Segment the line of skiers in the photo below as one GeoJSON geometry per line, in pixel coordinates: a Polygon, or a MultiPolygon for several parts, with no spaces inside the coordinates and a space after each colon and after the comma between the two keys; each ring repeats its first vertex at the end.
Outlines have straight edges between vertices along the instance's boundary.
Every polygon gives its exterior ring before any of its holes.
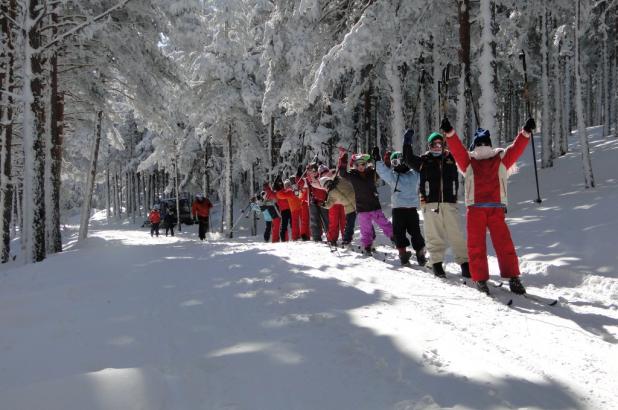
{"type": "Polygon", "coordinates": [[[376,146],[370,154],[353,154],[349,160],[347,150],[340,148],[338,166],[332,170],[315,160],[303,169],[299,167],[295,176],[285,180],[277,178],[272,186],[266,182],[261,193],[251,200],[251,208],[262,215],[266,225],[264,240],[275,242],[290,240],[287,227],[291,227],[291,239],[321,241],[324,231],[330,245],[336,245],[341,232],[343,246],[351,243],[356,219],[360,226],[360,241],[365,253],[371,254],[376,235],[375,224],[398,250],[401,263],[407,265],[413,253],[406,249],[411,245],[419,265],[424,266],[427,262],[427,250],[433,272],[437,277],[446,277],[443,265],[445,252],[450,247],[464,277],[472,278],[480,291],[489,294],[487,283],[489,276],[486,243],[486,233],[488,229],[497,256],[501,276],[508,279],[511,291],[522,294],[526,291],[520,280],[519,262],[505,218],[507,204],[507,178],[514,170],[516,161],[523,153],[536,126],[532,118],[528,119],[511,145],[504,149],[492,147],[490,131],[480,128],[476,130],[471,146],[467,150],[445,117],[441,124],[441,132],[433,132],[427,137],[428,150],[420,156],[414,154],[412,149],[413,131],[408,129],[404,135],[402,151],[380,153],[376,146]],[[376,186],[377,175],[391,187],[392,224],[385,216],[382,210],[376,186]],[[459,186],[458,171],[465,177],[467,241],[460,226],[457,200],[459,186]],[[424,236],[420,228],[419,209],[423,214],[424,236]]]}

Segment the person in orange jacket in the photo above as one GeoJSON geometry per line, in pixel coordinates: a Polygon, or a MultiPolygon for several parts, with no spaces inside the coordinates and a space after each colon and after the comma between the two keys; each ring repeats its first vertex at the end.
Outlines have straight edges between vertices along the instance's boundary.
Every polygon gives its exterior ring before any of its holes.
{"type": "MultiPolygon", "coordinates": [[[[292,239],[295,241],[300,239],[300,218],[302,205],[302,201],[298,197],[292,186],[290,179],[286,179],[283,183],[284,188],[276,193],[278,199],[287,200],[289,207],[290,218],[289,219],[291,227],[292,239]]],[[[282,231],[287,230],[287,225],[284,218],[281,229],[282,231]]],[[[279,235],[283,238],[283,233],[279,235]]]]}
{"type": "Polygon", "coordinates": [[[149,214],[148,218],[151,224],[151,237],[152,237],[156,234],[157,238],[159,235],[159,228],[161,220],[160,207],[158,204],[155,204],[153,208],[149,214]]]}
{"type": "Polygon", "coordinates": [[[206,236],[206,232],[208,231],[209,221],[209,214],[210,210],[213,206],[211,202],[203,194],[199,193],[195,197],[195,201],[193,202],[191,210],[192,216],[196,221],[199,225],[198,233],[200,240],[204,240],[206,236]]]}

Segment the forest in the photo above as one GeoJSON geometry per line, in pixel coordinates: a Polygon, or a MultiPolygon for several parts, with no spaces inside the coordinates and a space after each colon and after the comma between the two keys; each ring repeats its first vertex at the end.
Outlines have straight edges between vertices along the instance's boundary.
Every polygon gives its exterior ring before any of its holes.
{"type": "Polygon", "coordinates": [[[0,7],[0,242],[2,263],[17,258],[22,263],[38,262],[62,250],[62,225],[65,215],[81,211],[80,239],[86,238],[92,209],[106,209],[108,220],[127,220],[140,225],[156,198],[187,192],[202,192],[225,211],[213,227],[232,237],[235,210],[261,189],[262,182],[291,174],[315,158],[331,166],[336,162],[338,146],[354,152],[368,152],[375,146],[400,149],[404,130],[413,128],[420,137],[414,142],[417,154],[425,149],[425,136],[438,129],[441,119],[448,116],[461,137],[468,141],[478,126],[490,130],[495,147],[512,140],[529,115],[536,119],[542,140],[537,154],[539,170],[551,168],[555,159],[568,153],[567,137],[577,129],[581,148],[581,178],[587,189],[595,189],[594,168],[589,152],[586,128],[601,125],[604,138],[615,138],[618,127],[618,0],[599,0],[331,0],[2,0],[0,7]]]}

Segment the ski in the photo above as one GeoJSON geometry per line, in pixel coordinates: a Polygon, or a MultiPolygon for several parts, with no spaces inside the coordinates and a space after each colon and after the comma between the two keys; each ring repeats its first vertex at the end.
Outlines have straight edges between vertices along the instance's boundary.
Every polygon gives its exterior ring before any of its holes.
{"type": "MultiPolygon", "coordinates": [[[[556,299],[546,298],[526,292],[526,293],[519,295],[527,299],[537,303],[549,306],[554,306],[558,304],[558,300],[556,299]]],[[[506,292],[510,292],[509,288],[504,286],[505,282],[499,281],[491,281],[490,279],[489,283],[495,288],[501,289],[506,292]]]]}

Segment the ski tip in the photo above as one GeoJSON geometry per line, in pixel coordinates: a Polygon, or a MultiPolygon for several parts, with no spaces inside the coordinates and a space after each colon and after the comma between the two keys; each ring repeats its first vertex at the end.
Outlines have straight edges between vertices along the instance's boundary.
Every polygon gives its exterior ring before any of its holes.
{"type": "Polygon", "coordinates": [[[512,306],[513,300],[511,299],[509,299],[506,304],[508,306],[512,306]]]}
{"type": "Polygon", "coordinates": [[[554,300],[547,305],[552,306],[553,306],[557,305],[558,301],[559,300],[554,300]]]}

